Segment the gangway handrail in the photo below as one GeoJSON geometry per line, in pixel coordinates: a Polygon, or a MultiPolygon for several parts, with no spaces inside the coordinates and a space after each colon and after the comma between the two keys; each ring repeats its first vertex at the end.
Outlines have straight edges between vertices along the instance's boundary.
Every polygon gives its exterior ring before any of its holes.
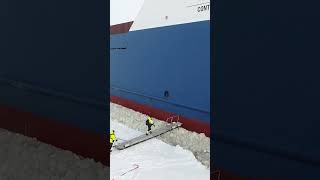
{"type": "Polygon", "coordinates": [[[153,130],[151,134],[143,134],[139,136],[134,138],[118,144],[114,146],[119,150],[122,150],[135,145],[141,143],[145,141],[156,137],[159,136],[179,127],[181,127],[182,123],[178,122],[179,120],[179,116],[173,116],[168,118],[167,119],[167,123],[165,126],[161,126],[160,128],[153,130]],[[177,117],[177,121],[175,122],[173,122],[173,121],[175,117],[177,117]],[[171,123],[168,123],[168,122],[171,118],[171,123]]]}
{"type": "Polygon", "coordinates": [[[171,116],[166,119],[167,124],[168,123],[177,122],[179,122],[179,115],[173,115],[175,116],[171,116]],[[177,117],[177,121],[174,121],[174,117],[177,117]],[[172,120],[169,122],[170,118],[172,120]]]}

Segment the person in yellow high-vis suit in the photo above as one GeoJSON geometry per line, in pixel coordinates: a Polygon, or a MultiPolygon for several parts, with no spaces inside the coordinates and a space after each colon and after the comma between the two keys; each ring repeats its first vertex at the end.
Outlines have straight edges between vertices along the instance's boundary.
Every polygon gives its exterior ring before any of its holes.
{"type": "Polygon", "coordinates": [[[111,151],[114,142],[117,141],[116,134],[115,136],[115,132],[113,129],[110,134],[110,153],[112,150],[111,151]]]}
{"type": "Polygon", "coordinates": [[[147,129],[146,135],[149,135],[147,134],[152,133],[151,131],[151,127],[154,126],[155,126],[153,121],[151,117],[149,116],[147,116],[146,124],[148,128],[148,131],[147,129]]]}

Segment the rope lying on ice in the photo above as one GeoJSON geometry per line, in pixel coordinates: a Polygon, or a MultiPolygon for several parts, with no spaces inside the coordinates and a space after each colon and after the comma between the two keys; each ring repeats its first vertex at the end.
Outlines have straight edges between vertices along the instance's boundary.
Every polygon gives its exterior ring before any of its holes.
{"type": "Polygon", "coordinates": [[[135,164],[134,165],[133,164],[134,168],[120,175],[121,176],[122,176],[128,173],[129,172],[130,172],[139,168],[139,165],[135,164]]]}
{"type": "MultiPolygon", "coordinates": [[[[129,170],[126,172],[125,172],[119,176],[124,176],[126,174],[139,168],[139,165],[137,164],[133,164],[134,168],[129,170]]],[[[112,178],[112,180],[115,180],[115,178],[112,178]]]]}

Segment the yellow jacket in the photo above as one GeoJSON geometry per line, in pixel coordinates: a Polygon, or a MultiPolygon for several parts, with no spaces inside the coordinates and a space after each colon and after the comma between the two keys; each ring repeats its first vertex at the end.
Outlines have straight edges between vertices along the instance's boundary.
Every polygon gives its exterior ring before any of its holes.
{"type": "Polygon", "coordinates": [[[149,115],[147,118],[148,124],[153,125],[153,121],[151,117],[149,115]]]}
{"type": "Polygon", "coordinates": [[[116,137],[114,133],[110,133],[110,143],[113,143],[116,139],[116,137]]]}

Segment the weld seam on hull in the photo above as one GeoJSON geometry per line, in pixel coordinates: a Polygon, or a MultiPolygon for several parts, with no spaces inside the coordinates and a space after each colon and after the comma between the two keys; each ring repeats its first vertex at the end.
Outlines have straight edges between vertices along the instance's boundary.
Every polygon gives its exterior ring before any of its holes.
{"type": "Polygon", "coordinates": [[[127,93],[136,95],[147,98],[163,102],[169,104],[181,107],[188,109],[193,110],[204,113],[210,113],[210,112],[206,110],[193,107],[188,106],[186,105],[170,102],[160,98],[150,96],[135,92],[130,91],[123,88],[120,88],[112,86],[111,88],[115,90],[121,91],[127,93]]]}
{"type": "Polygon", "coordinates": [[[19,81],[9,79],[0,77],[0,83],[8,85],[15,88],[30,92],[32,92],[48,96],[55,97],[56,97],[73,102],[80,104],[84,104],[95,107],[95,108],[100,109],[106,109],[108,108],[108,104],[107,103],[99,102],[98,101],[91,98],[80,97],[50,89],[38,87],[30,84],[31,83],[27,83],[19,81]]]}
{"type": "Polygon", "coordinates": [[[215,142],[219,142],[245,148],[253,150],[257,152],[261,152],[267,154],[286,159],[304,163],[311,165],[311,166],[320,167],[320,161],[319,159],[315,160],[312,158],[305,156],[300,153],[286,151],[277,149],[263,145],[251,142],[245,141],[240,140],[236,138],[230,137],[220,134],[214,134],[215,139],[214,140],[215,142]]]}

